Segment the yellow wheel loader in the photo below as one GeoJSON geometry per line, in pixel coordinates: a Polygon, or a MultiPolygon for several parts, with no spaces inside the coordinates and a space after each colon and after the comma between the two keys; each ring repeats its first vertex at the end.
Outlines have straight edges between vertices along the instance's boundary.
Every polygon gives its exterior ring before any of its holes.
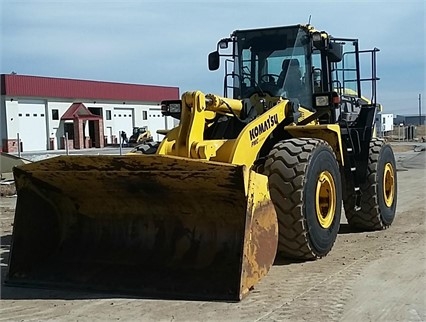
{"type": "Polygon", "coordinates": [[[209,55],[209,70],[218,70],[221,56],[226,58],[224,92],[222,96],[197,91],[183,93],[181,100],[162,101],[162,113],[181,120],[177,127],[169,131],[158,147],[138,150],[127,156],[65,156],[16,167],[14,173],[18,196],[7,284],[28,286],[80,288],[139,295],[145,297],[227,300],[240,300],[267,274],[277,255],[300,259],[315,259],[327,255],[335,241],[339,228],[343,203],[349,224],[360,229],[372,230],[383,229],[391,225],[395,215],[397,195],[397,181],[394,155],[390,146],[380,139],[373,139],[375,115],[380,105],[376,103],[376,50],[360,51],[356,39],[335,38],[308,25],[290,26],[236,31],[218,42],[217,49],[209,55]],[[371,76],[360,78],[360,64],[366,56],[371,63],[371,76]]]}

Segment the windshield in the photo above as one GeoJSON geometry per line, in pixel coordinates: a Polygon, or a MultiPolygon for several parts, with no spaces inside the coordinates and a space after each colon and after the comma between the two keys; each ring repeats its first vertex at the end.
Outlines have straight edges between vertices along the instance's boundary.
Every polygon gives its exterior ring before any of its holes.
{"type": "Polygon", "coordinates": [[[290,28],[281,28],[241,32],[241,34],[237,34],[238,57],[240,61],[236,61],[236,69],[239,70],[239,89],[241,94],[241,98],[246,98],[256,92],[266,92],[274,96],[282,96],[288,98],[298,99],[306,104],[311,105],[311,101],[309,93],[311,88],[310,65],[310,46],[309,37],[306,31],[297,27],[290,28]]]}

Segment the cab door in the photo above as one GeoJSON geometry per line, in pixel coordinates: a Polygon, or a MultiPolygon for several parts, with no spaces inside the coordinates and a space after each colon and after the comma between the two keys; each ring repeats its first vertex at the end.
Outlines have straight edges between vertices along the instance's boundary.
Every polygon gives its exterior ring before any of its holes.
{"type": "Polygon", "coordinates": [[[343,46],[343,57],[340,62],[332,63],[331,70],[333,88],[338,91],[341,95],[357,97],[361,97],[360,84],[359,54],[358,40],[356,39],[333,38],[330,42],[338,43],[343,46]]]}

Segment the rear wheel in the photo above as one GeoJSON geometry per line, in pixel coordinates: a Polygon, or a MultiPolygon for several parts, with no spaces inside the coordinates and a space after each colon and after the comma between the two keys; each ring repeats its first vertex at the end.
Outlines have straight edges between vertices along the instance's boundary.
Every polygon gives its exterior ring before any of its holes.
{"type": "Polygon", "coordinates": [[[344,199],[344,206],[346,217],[350,226],[363,230],[379,230],[384,229],[391,225],[395,216],[397,200],[397,183],[396,164],[393,152],[391,146],[380,139],[371,139],[367,173],[367,179],[360,187],[362,195],[361,198],[361,211],[355,211],[355,201],[353,195],[353,180],[350,175],[346,176],[344,199]]]}
{"type": "Polygon", "coordinates": [[[287,257],[302,259],[311,259],[323,257],[331,250],[336,238],[340,224],[342,196],[341,191],[341,181],[339,167],[334,152],[327,142],[319,139],[289,139],[276,144],[269,154],[265,163],[265,173],[269,178],[269,187],[271,198],[276,209],[279,223],[279,239],[278,252],[287,257]]]}

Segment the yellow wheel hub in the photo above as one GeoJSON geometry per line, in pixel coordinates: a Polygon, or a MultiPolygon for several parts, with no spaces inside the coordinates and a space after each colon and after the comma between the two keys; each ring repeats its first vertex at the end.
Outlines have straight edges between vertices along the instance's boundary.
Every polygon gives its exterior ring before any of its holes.
{"type": "Polygon", "coordinates": [[[393,203],[395,194],[395,176],[394,169],[391,163],[386,163],[384,170],[383,183],[383,188],[384,200],[387,207],[391,207],[393,203]]]}
{"type": "Polygon", "coordinates": [[[326,229],[330,227],[333,221],[335,212],[336,204],[336,189],[333,176],[327,171],[323,171],[320,175],[317,182],[315,204],[316,202],[316,212],[318,220],[321,226],[326,229]]]}

